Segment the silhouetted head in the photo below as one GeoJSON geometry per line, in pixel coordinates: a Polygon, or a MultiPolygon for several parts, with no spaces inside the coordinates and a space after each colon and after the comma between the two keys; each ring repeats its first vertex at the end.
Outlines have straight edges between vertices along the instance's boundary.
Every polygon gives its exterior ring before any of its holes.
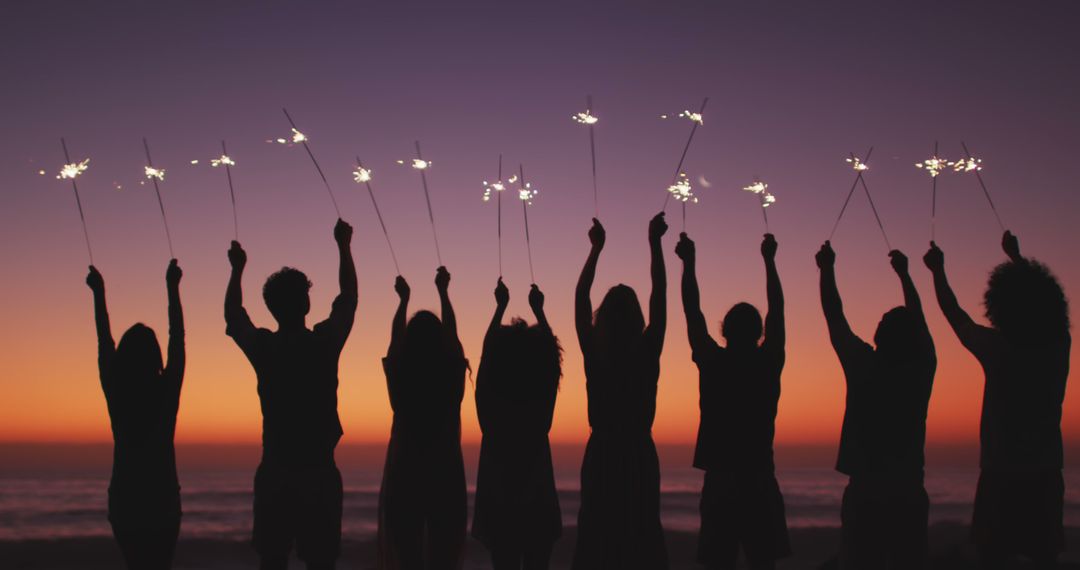
{"type": "Polygon", "coordinates": [[[456,384],[456,378],[451,379],[448,374],[459,369],[462,356],[454,338],[447,333],[441,320],[431,311],[422,310],[415,313],[406,325],[401,356],[401,366],[407,380],[398,386],[399,394],[410,401],[424,401],[437,406],[449,403],[460,397],[460,389],[456,384]]]}
{"type": "Polygon", "coordinates": [[[163,362],[161,350],[155,333],[152,329],[141,323],[137,323],[129,328],[122,336],[117,346],[115,357],[115,364],[120,377],[140,380],[154,378],[162,374],[163,362]]]}
{"type": "Polygon", "coordinates": [[[423,310],[415,313],[407,324],[405,338],[404,350],[407,355],[424,358],[443,353],[446,342],[442,322],[432,311],[423,310]]]}
{"type": "Polygon", "coordinates": [[[899,306],[890,310],[884,314],[874,334],[874,341],[877,353],[892,358],[905,359],[913,355],[919,344],[919,330],[916,318],[907,307],[899,306]]]}
{"type": "Polygon", "coordinates": [[[263,288],[263,297],[270,312],[279,323],[300,321],[306,316],[310,309],[310,303],[309,292],[312,284],[304,273],[294,268],[285,267],[268,277],[263,288]]]}
{"type": "Polygon", "coordinates": [[[1058,281],[1046,266],[1034,260],[1026,259],[1020,262],[1011,261],[1000,264],[992,271],[984,297],[985,314],[991,324],[1011,341],[1021,344],[1036,344],[1062,341],[1070,328],[1067,299],[1058,281]]]}
{"type": "Polygon", "coordinates": [[[618,345],[633,341],[641,337],[645,327],[645,322],[642,310],[636,294],[632,288],[623,284],[619,284],[613,287],[608,291],[594,315],[594,326],[599,337],[618,345]]]}
{"type": "Polygon", "coordinates": [[[762,335],[763,331],[762,319],[758,309],[749,303],[741,302],[734,305],[728,312],[724,318],[721,331],[723,336],[727,341],[728,346],[756,346],[762,335]]]}
{"type": "Polygon", "coordinates": [[[529,326],[523,319],[513,319],[509,325],[501,326],[493,332],[489,345],[485,348],[483,365],[485,377],[496,382],[486,380],[488,388],[508,398],[526,402],[539,400],[548,392],[557,388],[561,376],[562,350],[558,340],[549,330],[538,325],[529,326]]]}

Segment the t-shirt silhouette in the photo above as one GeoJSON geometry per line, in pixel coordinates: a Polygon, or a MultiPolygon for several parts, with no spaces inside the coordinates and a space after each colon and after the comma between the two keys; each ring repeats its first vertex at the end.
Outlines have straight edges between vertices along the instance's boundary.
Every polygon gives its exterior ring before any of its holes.
{"type": "Polygon", "coordinates": [[[351,330],[357,304],[356,298],[340,295],[334,300],[330,316],[310,329],[291,331],[274,331],[255,327],[244,308],[227,319],[226,333],[235,341],[250,361],[256,373],[263,420],[263,462],[297,465],[322,465],[333,461],[333,451],[343,432],[337,411],[338,366],[340,354],[351,330]]]}

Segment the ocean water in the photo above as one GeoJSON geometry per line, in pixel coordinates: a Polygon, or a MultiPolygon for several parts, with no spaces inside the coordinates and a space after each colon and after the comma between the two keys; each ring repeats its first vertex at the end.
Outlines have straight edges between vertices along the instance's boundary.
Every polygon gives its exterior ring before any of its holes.
{"type": "MultiPolygon", "coordinates": [[[[106,494],[109,472],[106,446],[90,461],[80,460],[76,469],[65,465],[62,459],[42,465],[6,463],[0,470],[0,540],[15,540],[112,536],[106,517],[106,494]]],[[[252,480],[258,453],[249,451],[234,457],[203,459],[180,471],[183,509],[182,537],[245,540],[250,536],[252,520],[252,480]]],[[[846,478],[829,468],[827,459],[819,466],[779,467],[777,472],[791,527],[839,526],[840,502],[846,478]]],[[[382,461],[381,452],[376,449],[339,462],[345,485],[343,531],[346,538],[362,539],[374,535],[382,461]]],[[[687,466],[688,448],[674,451],[662,451],[662,516],[665,529],[695,531],[698,527],[698,503],[703,474],[687,466]]],[[[967,523],[970,519],[978,471],[973,467],[927,468],[926,486],[931,500],[930,523],[947,522],[967,523]]],[[[556,475],[565,525],[574,525],[579,502],[578,462],[581,456],[565,450],[556,454],[556,475]]],[[[1080,526],[1080,469],[1066,469],[1066,525],[1080,526]]],[[[475,450],[466,450],[469,482],[475,481],[475,450]]],[[[470,483],[470,510],[473,490],[470,483]]]]}

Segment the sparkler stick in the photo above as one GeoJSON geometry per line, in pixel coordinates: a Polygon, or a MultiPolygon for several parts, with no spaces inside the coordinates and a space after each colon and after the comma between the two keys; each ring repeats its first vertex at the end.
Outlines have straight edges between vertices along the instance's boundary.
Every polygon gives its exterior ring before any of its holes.
{"type": "Polygon", "coordinates": [[[92,251],[83,209],[81,205],[81,200],[77,188],[76,177],[88,168],[89,158],[79,163],[72,163],[66,146],[66,142],[63,137],[60,139],[65,159],[65,164],[58,178],[69,178],[72,183],[72,187],[74,192],[86,243],[90,265],[94,265],[92,251]]]}
{"type": "Polygon", "coordinates": [[[940,173],[944,171],[947,166],[957,164],[938,157],[938,142],[935,140],[933,156],[928,159],[916,164],[916,168],[925,169],[932,179],[932,198],[931,221],[931,241],[934,242],[936,231],[936,193],[937,179],[940,173]]]}
{"type": "Polygon", "coordinates": [[[372,189],[370,182],[372,175],[372,171],[363,167],[362,163],[358,155],[356,158],[358,168],[354,172],[354,178],[357,183],[362,183],[365,185],[386,240],[397,274],[401,274],[397,259],[385,224],[372,189]]]}
{"type": "MultiPolygon", "coordinates": [[[[682,115],[690,119],[693,124],[686,145],[685,145],[674,173],[672,184],[674,185],[677,181],[681,172],[683,163],[687,154],[694,136],[698,127],[703,124],[703,113],[709,99],[707,96],[703,102],[698,112],[695,114],[685,111],[682,115]]],[[[666,212],[666,207],[671,196],[670,192],[665,199],[664,205],[662,210],[666,212]]],[[[685,228],[685,201],[683,206],[684,230],[685,228]]]]}
{"type": "Polygon", "coordinates": [[[864,171],[868,169],[868,162],[873,150],[872,145],[862,159],[856,156],[852,153],[846,161],[852,164],[852,168],[858,173],[844,202],[840,212],[829,235],[828,241],[832,240],[849,203],[862,178],[864,171]]]}
{"type": "Polygon", "coordinates": [[[676,200],[682,203],[682,228],[685,232],[686,220],[686,202],[698,203],[697,197],[693,194],[692,187],[685,173],[679,173],[676,178],[675,182],[667,188],[669,198],[674,196],[676,200]]]}
{"type": "Polygon", "coordinates": [[[974,171],[974,172],[982,190],[992,210],[1002,232],[1006,229],[998,213],[980,173],[981,169],[979,165],[981,161],[972,157],[963,140],[961,144],[966,156],[966,167],[962,171],[974,171]]]}
{"type": "Polygon", "coordinates": [[[860,175],[858,179],[868,199],[869,204],[871,208],[885,242],[888,251],[892,251],[891,245],[888,238],[871,196],[864,178],[860,175]]]}
{"type": "Polygon", "coordinates": [[[497,206],[497,226],[498,256],[499,276],[502,277],[502,243],[501,220],[501,193],[506,188],[502,180],[502,156],[500,153],[498,164],[498,179],[493,183],[483,182],[484,190],[483,201],[487,202],[491,200],[491,197],[494,193],[497,206]]]}
{"type": "Polygon", "coordinates": [[[238,220],[233,181],[231,175],[231,166],[236,164],[228,155],[225,141],[221,140],[222,154],[220,158],[211,160],[211,167],[224,166],[226,171],[234,221],[234,239],[239,242],[238,231],[238,220]]]}
{"type": "Polygon", "coordinates": [[[592,172],[592,180],[594,192],[594,217],[599,218],[598,199],[598,189],[594,131],[594,125],[598,122],[598,118],[591,113],[593,105],[591,95],[587,95],[586,104],[586,109],[584,112],[575,114],[572,118],[577,122],[588,126],[592,172]]]}
{"type": "Polygon", "coordinates": [[[144,136],[143,140],[147,161],[147,165],[144,169],[145,176],[152,181],[158,201],[171,258],[175,259],[171,236],[167,222],[163,201],[160,193],[159,182],[164,180],[165,170],[156,168],[153,165],[147,140],[144,136]]]}
{"type": "Polygon", "coordinates": [[[776,202],[776,198],[767,190],[769,185],[756,179],[753,184],[742,189],[753,193],[759,196],[761,205],[761,209],[767,233],[770,232],[767,214],[767,208],[771,205],[776,202]]]}
{"type": "Polygon", "coordinates": [[[297,128],[295,123],[285,108],[282,109],[294,132],[293,142],[300,142],[304,147],[327,190],[338,218],[341,219],[341,213],[335,198],[334,193],[327,179],[309,146],[307,142],[307,137],[302,134],[297,128]]]}
{"type": "Polygon", "coordinates": [[[437,259],[440,267],[443,266],[434,218],[433,214],[425,171],[431,164],[422,158],[421,150],[419,141],[415,141],[415,146],[417,158],[412,162],[412,167],[420,172],[421,179],[430,221],[436,251],[437,259]]]}
{"type": "Polygon", "coordinates": [[[519,163],[519,199],[521,200],[523,208],[524,226],[528,257],[531,283],[535,285],[535,278],[531,250],[531,243],[528,220],[528,207],[537,193],[525,180],[523,173],[523,166],[519,163]]]}

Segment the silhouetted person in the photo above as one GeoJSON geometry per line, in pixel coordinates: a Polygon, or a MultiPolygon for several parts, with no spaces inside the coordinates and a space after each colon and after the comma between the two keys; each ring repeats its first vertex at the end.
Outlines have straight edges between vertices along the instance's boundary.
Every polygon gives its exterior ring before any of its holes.
{"type": "Polygon", "coordinates": [[[255,476],[253,541],[263,570],[285,569],[294,544],[299,558],[311,569],[333,569],[340,549],[343,484],[333,454],[342,432],[337,409],[338,366],[340,354],[353,326],[358,297],[356,272],[351,252],[352,227],[339,219],[333,231],[340,258],[339,281],[340,289],[328,318],[308,330],[305,319],[310,309],[310,280],[299,270],[286,267],[268,277],[263,288],[264,301],[279,327],[276,331],[255,327],[243,306],[241,280],[247,255],[236,240],[227,254],[233,268],[225,300],[226,331],[246,355],[256,373],[263,420],[263,455],[255,476]]]}
{"type": "Polygon", "coordinates": [[[128,568],[132,570],[170,569],[181,522],[180,490],[176,468],[174,438],[178,407],[185,365],[184,326],[179,290],[182,272],[174,258],[166,271],[169,326],[168,363],[163,365],[160,346],[153,330],[141,323],[135,324],[124,333],[118,345],[114,344],[106,305],[104,280],[97,269],[91,265],[86,281],[93,292],[98,343],[100,381],[107,402],[114,442],[113,466],[109,489],[108,505],[109,521],[128,568]]]}
{"type": "Polygon", "coordinates": [[[984,370],[985,381],[980,432],[981,449],[980,472],[974,507],[973,533],[979,555],[987,568],[1009,567],[1021,555],[1032,559],[1038,567],[1053,567],[1064,545],[1063,524],[1064,481],[1061,424],[1062,406],[1069,367],[1071,340],[1067,300],[1061,286],[1045,265],[1020,255],[1018,240],[1008,231],[1003,235],[1003,247],[1010,260],[997,266],[991,274],[984,298],[985,314],[992,326],[980,326],[961,308],[947,281],[942,251],[934,243],[923,259],[933,274],[937,298],[942,311],[964,347],[976,357],[984,370]]]}
{"type": "Polygon", "coordinates": [[[561,348],[544,314],[544,295],[535,284],[531,288],[528,300],[538,323],[530,327],[522,319],[514,319],[509,326],[502,323],[509,299],[509,291],[500,279],[495,290],[496,309],[484,339],[483,352],[476,383],[476,405],[482,436],[476,488],[472,535],[483,543],[491,553],[494,570],[544,570],[548,568],[553,543],[561,535],[562,525],[548,436],[561,374],[561,348]]]}
{"type": "Polygon", "coordinates": [[[901,281],[905,304],[885,312],[876,330],[873,348],[855,335],[845,317],[834,273],[835,253],[827,241],[815,256],[820,272],[821,299],[831,341],[843,369],[847,387],[846,405],[836,470],[849,476],[842,503],[842,532],[841,569],[922,569],[927,564],[928,500],[924,485],[924,454],[926,414],[936,367],[936,354],[917,292],[909,275],[907,258],[896,249],[889,253],[891,264],[901,281]]]}
{"type": "Polygon", "coordinates": [[[705,471],[701,505],[701,526],[698,548],[698,561],[710,569],[735,569],[740,546],[751,569],[774,569],[776,560],[791,554],[783,500],[775,475],[773,456],[774,425],[781,385],[780,379],[785,360],[784,298],[775,262],[777,243],[772,234],[766,234],[760,249],[765,262],[768,309],[764,327],[758,309],[747,303],[737,303],[726,314],[720,331],[727,345],[723,348],[709,335],[705,318],[700,307],[700,295],[697,281],[695,243],[682,233],[675,252],[683,261],[682,296],[693,359],[699,369],[700,410],[701,416],[693,467],[705,471]]]}
{"type": "Polygon", "coordinates": [[[666,546],[660,519],[660,479],[658,454],[651,435],[666,322],[666,278],[661,240],[668,227],[661,212],[650,221],[648,235],[651,257],[652,292],[649,303],[650,321],[647,325],[636,295],[632,288],[621,284],[609,289],[594,317],[590,295],[599,256],[605,241],[605,230],[596,218],[588,234],[592,247],[577,284],[575,304],[576,331],[584,358],[590,432],[581,471],[581,504],[578,516],[578,537],[573,562],[574,570],[661,570],[667,568],[666,546]]]}
{"type": "Polygon", "coordinates": [[[405,324],[410,291],[405,279],[398,275],[395,286],[400,302],[393,320],[390,345],[383,363],[389,396],[394,415],[379,501],[378,568],[394,570],[458,570],[463,566],[467,515],[466,483],[460,437],[460,409],[468,365],[457,331],[456,320],[448,292],[450,276],[445,267],[439,267],[435,280],[441,303],[441,320],[429,311],[419,311],[405,324]]]}

